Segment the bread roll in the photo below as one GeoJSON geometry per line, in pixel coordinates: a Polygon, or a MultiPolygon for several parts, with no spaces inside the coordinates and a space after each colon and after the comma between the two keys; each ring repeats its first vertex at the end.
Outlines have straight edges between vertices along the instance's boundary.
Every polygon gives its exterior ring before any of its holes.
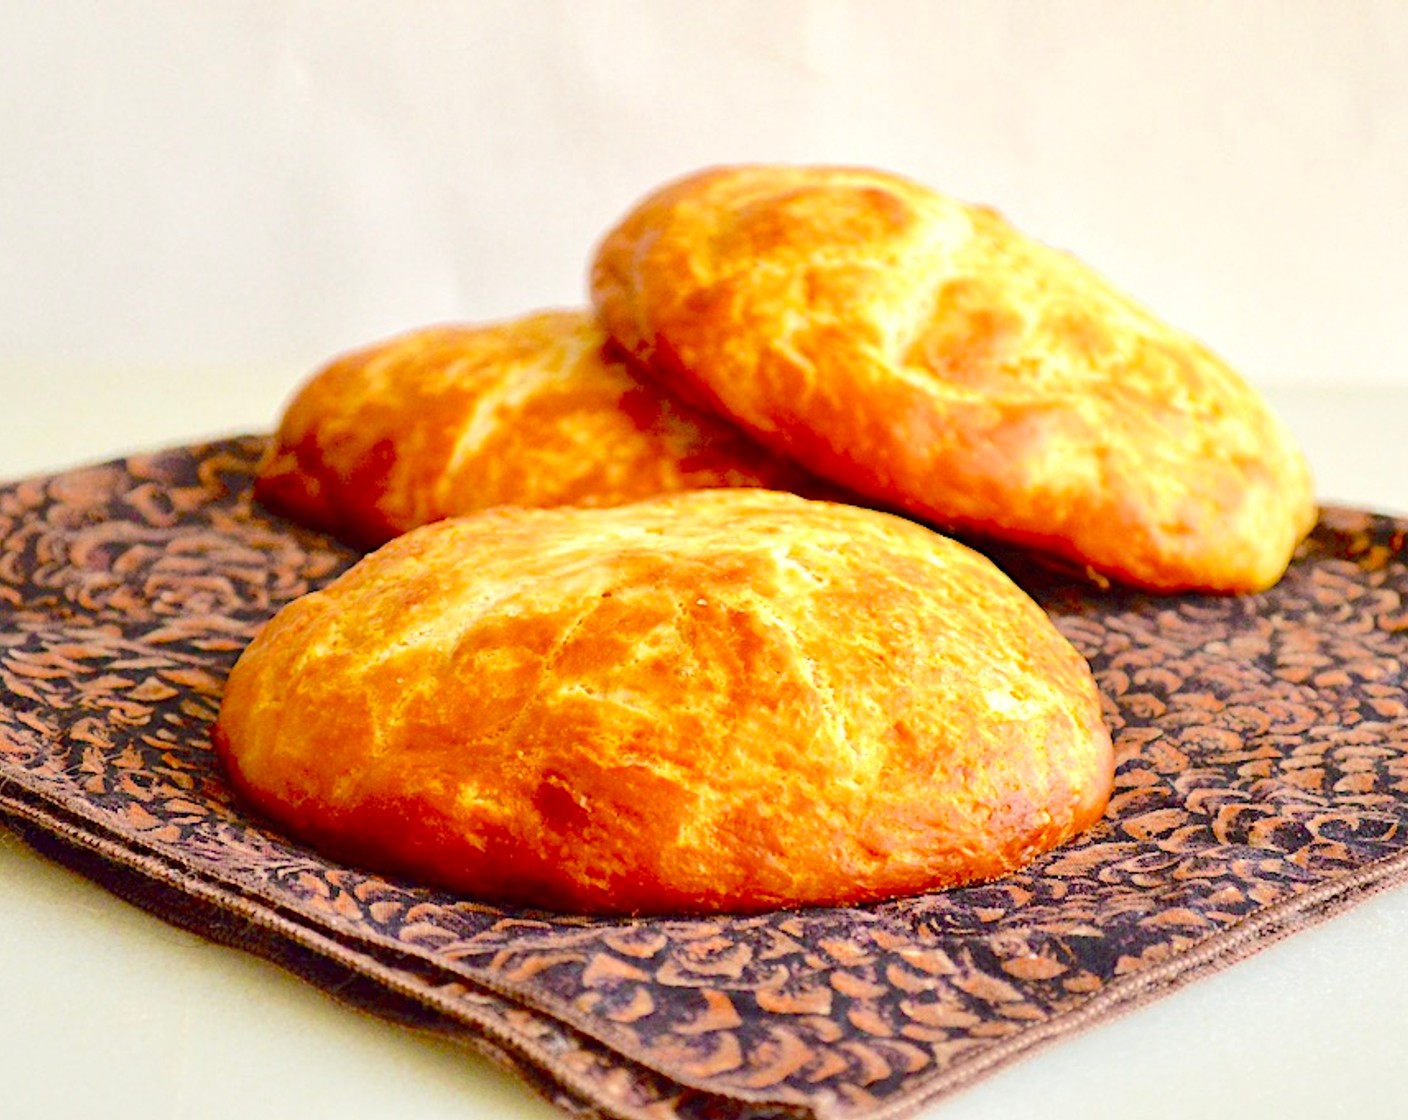
{"type": "Polygon", "coordinates": [[[290,403],[256,481],[257,498],[295,520],[370,548],[419,524],[504,503],[532,506],[611,505],[662,492],[693,488],[745,485],[820,491],[820,484],[789,463],[776,458],[712,415],[681,404],[657,386],[633,373],[588,312],[543,312],[492,325],[446,326],[415,331],[340,358],[313,376],[290,403]]]}
{"type": "Polygon", "coordinates": [[[990,209],[964,205],[898,176],[866,169],[746,166],[708,170],[662,188],[633,209],[602,241],[593,268],[593,298],[607,329],[670,389],[720,413],[775,450],[869,499],[944,527],[1034,547],[1127,584],[1162,592],[1259,590],[1276,582],[1317,515],[1308,467],[1286,431],[1250,386],[1193,338],[1162,323],[1076,259],[1023,236],[990,209]]]}
{"type": "Polygon", "coordinates": [[[1102,813],[1113,781],[1111,744],[1090,669],[1037,605],[983,557],[902,517],[772,491],[738,489],[687,492],[611,509],[496,509],[415,529],[365,558],[329,587],[288,604],[246,649],[230,676],[213,739],[237,790],[289,831],[337,858],[396,872],[496,903],[602,914],[735,912],[882,899],[997,877],[1079,832],[1102,813]]]}

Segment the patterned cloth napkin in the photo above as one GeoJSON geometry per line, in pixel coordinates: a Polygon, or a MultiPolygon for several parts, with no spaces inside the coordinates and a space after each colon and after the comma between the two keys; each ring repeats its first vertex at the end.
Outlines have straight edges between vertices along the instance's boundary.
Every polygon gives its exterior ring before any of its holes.
{"type": "Polygon", "coordinates": [[[251,635],[281,604],[326,582],[357,558],[350,550],[265,514],[249,497],[262,439],[250,437],[160,452],[0,488],[0,817],[34,845],[140,905],[216,940],[261,953],[392,1020],[453,1034],[511,1068],[570,1113],[637,1118],[901,1117],[1034,1049],[1218,969],[1405,876],[1408,857],[1408,522],[1330,509],[1280,585],[1262,596],[1157,598],[1074,583],[1009,555],[997,555],[1094,665],[1119,753],[1115,794],[1106,818],[1074,843],[995,883],[877,905],[710,919],[607,920],[500,908],[327,861],[246,812],[228,790],[207,741],[226,673],[251,635]]]}

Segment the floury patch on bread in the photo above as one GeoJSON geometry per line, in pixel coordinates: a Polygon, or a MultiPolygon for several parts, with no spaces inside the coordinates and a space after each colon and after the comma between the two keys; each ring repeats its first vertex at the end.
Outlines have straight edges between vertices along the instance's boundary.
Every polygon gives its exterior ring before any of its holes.
{"type": "Polygon", "coordinates": [[[1030,546],[1134,586],[1158,591],[1254,591],[1275,583],[1317,516],[1309,470],[1288,434],[1255,391],[1203,345],[1156,319],[1079,261],[1020,234],[992,210],[965,205],[896,175],[859,168],[743,166],[708,170],[663,187],[636,206],[602,241],[593,266],[594,301],[607,329],[671,390],[732,420],[765,445],[863,497],[944,527],[1030,546]]]}
{"type": "Polygon", "coordinates": [[[587,913],[711,913],[871,901],[998,877],[1076,834],[1102,814],[1112,786],[1112,749],[1091,671],[1038,606],[983,557],[913,522],[887,514],[765,490],[723,489],[681,493],[614,508],[501,508],[416,529],[369,555],[327,588],[290,603],[259,634],[231,672],[213,740],[237,787],[253,805],[326,853],[496,902],[587,913]]]}
{"type": "Polygon", "coordinates": [[[671,394],[631,370],[589,311],[545,311],[494,324],[433,327],[417,330],[340,357],[309,378],[285,411],[271,451],[260,468],[255,491],[262,502],[297,521],[369,548],[432,520],[503,504],[547,507],[572,504],[608,506],[664,492],[718,486],[757,486],[821,493],[825,487],[793,464],[763,449],[726,421],[678,402],[671,394]]]}

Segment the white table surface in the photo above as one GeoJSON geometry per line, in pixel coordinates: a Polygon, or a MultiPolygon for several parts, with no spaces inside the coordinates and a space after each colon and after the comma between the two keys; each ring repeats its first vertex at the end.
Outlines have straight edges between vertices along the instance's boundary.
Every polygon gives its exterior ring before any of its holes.
{"type": "MultiPolygon", "coordinates": [[[[184,1118],[262,1120],[401,1116],[438,1120],[545,1120],[560,1114],[483,1059],[354,1011],[274,966],[175,929],[34,853],[0,829],[0,1116],[20,1118],[184,1118]]],[[[1134,1013],[1043,1051],[922,1112],[925,1120],[1278,1117],[1408,1116],[1408,1079],[1401,1075],[1408,1021],[1408,889],[1382,895],[1134,1013]]],[[[268,427],[278,402],[251,388],[250,379],[147,370],[142,394],[130,392],[131,374],[91,377],[80,395],[71,379],[49,380],[43,371],[0,371],[8,402],[0,440],[0,478],[10,478],[212,434],[268,427]]],[[[1325,500],[1408,513],[1408,388],[1318,387],[1267,391],[1307,448],[1325,500]]]]}

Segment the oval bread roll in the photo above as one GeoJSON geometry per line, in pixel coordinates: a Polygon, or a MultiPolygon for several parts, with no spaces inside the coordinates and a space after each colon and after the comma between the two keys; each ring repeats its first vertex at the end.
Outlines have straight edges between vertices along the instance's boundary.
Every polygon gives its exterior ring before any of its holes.
{"type": "Polygon", "coordinates": [[[983,557],[910,521],[883,513],[765,490],[687,492],[612,509],[498,509],[413,530],[365,558],[330,586],[286,605],[245,651],[230,676],[213,739],[237,789],[289,831],[337,858],[396,872],[493,902],[598,914],[735,912],[883,899],[1001,876],[1083,829],[1104,811],[1112,783],[1112,750],[1091,670],[1039,607],[983,557]]]}
{"type": "Polygon", "coordinates": [[[297,521],[369,548],[420,524],[505,503],[531,506],[612,505],[663,492],[715,486],[762,486],[821,492],[820,484],[789,462],[778,459],[711,414],[682,405],[658,386],[633,372],[588,311],[555,311],[487,325],[437,327],[418,330],[344,356],[319,371],[301,388],[284,413],[274,444],[259,469],[255,494],[263,503],[297,521]]]}
{"type": "Polygon", "coordinates": [[[670,389],[736,422],[764,444],[860,495],[947,528],[1034,547],[1128,584],[1161,592],[1258,590],[1275,583],[1317,516],[1310,476],[1302,455],[1254,390],[1204,346],[1153,317],[1073,257],[1023,236],[991,210],[964,205],[897,176],[867,169],[747,166],[705,171],[663,188],[633,209],[602,241],[593,268],[593,298],[607,329],[670,389]]]}

